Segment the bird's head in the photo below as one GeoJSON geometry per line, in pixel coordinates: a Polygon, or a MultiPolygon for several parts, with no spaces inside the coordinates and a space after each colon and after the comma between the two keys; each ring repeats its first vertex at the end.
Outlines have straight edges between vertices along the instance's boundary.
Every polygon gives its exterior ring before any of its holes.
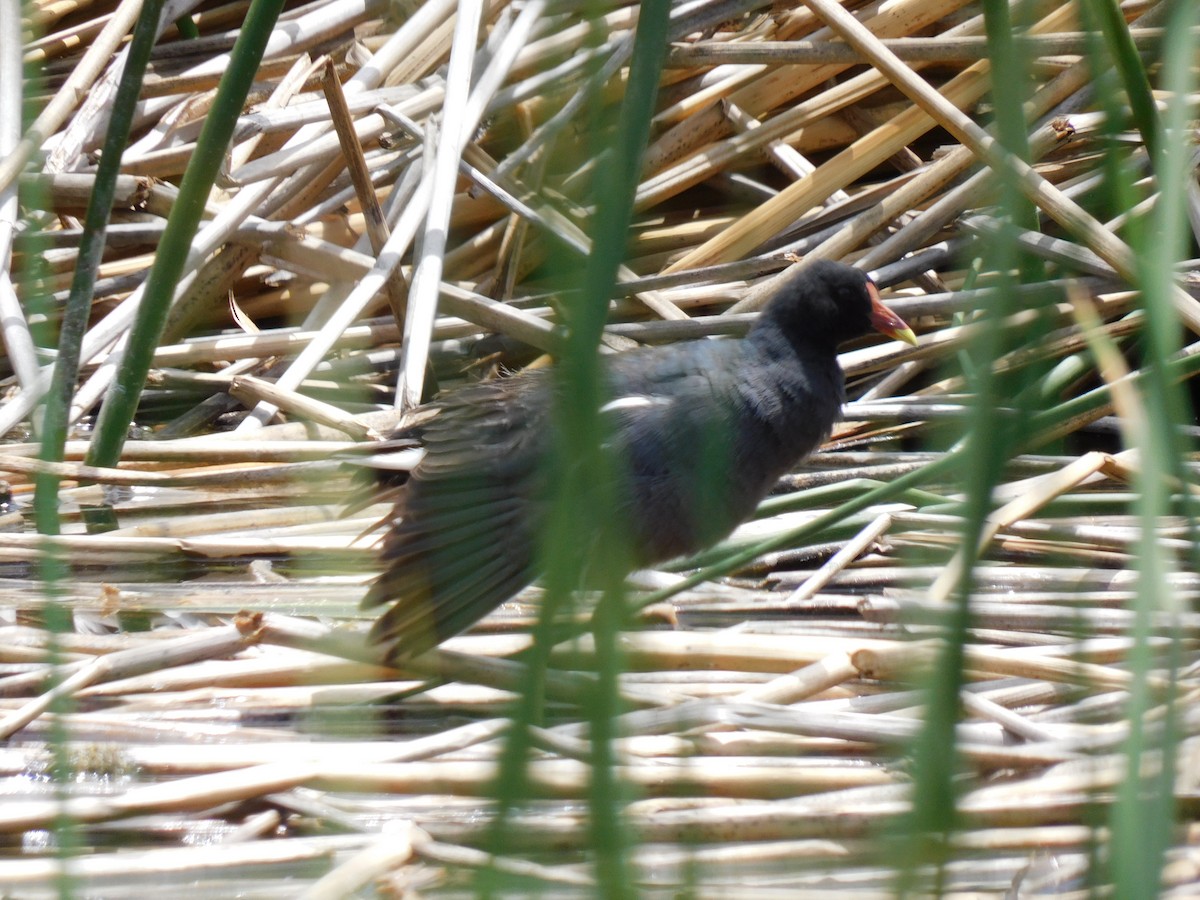
{"type": "Polygon", "coordinates": [[[817,344],[833,350],[840,344],[875,330],[887,336],[916,345],[916,338],[906,323],[881,302],[877,288],[864,272],[848,265],[827,260],[817,260],[789,278],[765,307],[755,329],[776,329],[793,344],[817,344]]]}

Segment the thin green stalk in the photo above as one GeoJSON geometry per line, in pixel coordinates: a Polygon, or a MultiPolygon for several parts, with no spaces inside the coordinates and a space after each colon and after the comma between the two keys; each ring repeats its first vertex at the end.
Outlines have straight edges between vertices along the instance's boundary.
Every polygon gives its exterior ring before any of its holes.
{"type": "MultiPolygon", "coordinates": [[[[1105,150],[1101,166],[1106,190],[1094,192],[1090,204],[1101,217],[1109,218],[1123,213],[1139,201],[1133,185],[1137,177],[1132,170],[1133,147],[1120,140],[1120,134],[1130,126],[1130,110],[1122,101],[1121,79],[1112,58],[1112,45],[1104,39],[1100,21],[1107,0],[1093,0],[1080,6],[1080,15],[1085,26],[1089,44],[1088,63],[1093,77],[1092,90],[1095,104],[1105,113],[1103,133],[1105,150]]],[[[1130,245],[1137,244],[1141,220],[1134,218],[1124,227],[1130,245]]]]}
{"type": "MultiPolygon", "coordinates": [[[[622,821],[624,786],[617,782],[613,744],[619,704],[617,686],[622,664],[616,638],[624,618],[623,573],[628,570],[629,549],[625,530],[617,524],[615,462],[603,451],[603,425],[599,413],[603,390],[598,346],[608,309],[608,300],[624,256],[633,203],[666,49],[670,6],[668,0],[649,0],[641,6],[626,93],[614,131],[618,137],[602,154],[596,171],[593,249],[581,274],[580,289],[563,311],[568,337],[557,371],[560,389],[556,399],[553,459],[555,489],[542,548],[545,595],[528,661],[530,681],[519,699],[499,766],[500,807],[492,843],[493,851],[503,851],[507,813],[526,793],[525,763],[530,745],[529,725],[538,719],[551,648],[556,641],[555,619],[580,583],[579,558],[587,555],[590,581],[604,592],[594,629],[598,670],[597,690],[588,703],[591,744],[589,799],[591,841],[600,896],[627,897],[634,888],[628,857],[628,841],[622,821]],[[581,546],[593,551],[581,555],[581,546]]],[[[597,122],[597,139],[608,131],[597,122]]],[[[493,872],[486,887],[497,879],[493,872]]]]}
{"type": "MultiPolygon", "coordinates": [[[[669,0],[647,0],[641,5],[626,95],[620,111],[613,165],[602,169],[597,180],[597,210],[593,249],[585,270],[580,320],[571,323],[572,340],[578,331],[580,369],[567,376],[568,391],[588,381],[593,386],[577,395],[586,399],[587,428],[563,443],[568,454],[560,461],[576,473],[575,497],[586,502],[576,506],[570,493],[562,495],[579,519],[581,510],[593,511],[620,527],[616,499],[618,461],[606,458],[599,408],[602,399],[598,347],[607,316],[608,300],[624,258],[644,150],[647,146],[661,72],[668,45],[669,0]],[[575,465],[579,448],[599,464],[595,474],[575,465]],[[588,441],[588,447],[572,446],[577,439],[588,441]]],[[[623,665],[617,639],[624,619],[623,573],[631,553],[624,530],[604,535],[610,544],[601,555],[605,594],[598,609],[594,631],[598,672],[597,694],[590,708],[592,750],[589,807],[597,884],[605,897],[634,896],[636,889],[628,855],[630,841],[622,821],[626,789],[616,778],[615,729],[619,708],[619,677],[623,665]]],[[[565,562],[573,550],[559,534],[557,551],[565,562]]],[[[570,427],[573,409],[559,409],[560,422],[570,427]]]]}
{"type": "Polygon", "coordinates": [[[198,28],[190,15],[184,15],[177,19],[174,24],[183,38],[193,40],[200,37],[200,33],[198,28]]]}
{"type": "MultiPolygon", "coordinates": [[[[903,822],[896,849],[899,855],[897,893],[903,897],[917,889],[922,868],[932,866],[935,884],[918,888],[940,894],[952,835],[959,826],[956,785],[960,764],[955,732],[961,715],[960,696],[965,683],[964,660],[971,620],[970,604],[981,535],[992,507],[992,494],[1010,457],[1017,451],[1029,412],[1020,406],[1014,416],[997,419],[993,410],[1005,399],[1031,396],[1016,380],[1031,377],[1029,372],[996,373],[994,363],[1010,348],[1016,336],[999,328],[979,328],[965,352],[974,399],[968,419],[963,454],[969,463],[964,470],[965,495],[961,549],[963,565],[953,594],[954,608],[946,622],[941,653],[927,682],[924,724],[914,746],[914,783],[912,807],[903,822]]],[[[1007,0],[984,0],[984,14],[993,74],[991,91],[996,112],[996,133],[1008,154],[1028,162],[1029,152],[1023,110],[1027,69],[1016,50],[1007,0]]],[[[1011,272],[1018,271],[1023,281],[1041,278],[1041,264],[1022,253],[1016,234],[1020,226],[1037,228],[1037,215],[1013,178],[1002,172],[1000,204],[1009,224],[987,245],[985,268],[998,274],[1002,284],[983,316],[995,323],[1017,311],[1017,294],[1011,272]]]]}
{"type": "Polygon", "coordinates": [[[177,202],[168,218],[115,381],[101,408],[94,439],[87,455],[87,465],[116,466],[161,336],[176,285],[181,276],[208,197],[272,31],[285,0],[253,0],[234,47],[229,66],[222,79],[181,183],[177,202]]]}
{"type": "MultiPolygon", "coordinates": [[[[1008,151],[1028,163],[1031,158],[1024,112],[1030,92],[1030,83],[1026,76],[1028,71],[1028,59],[1023,47],[1015,38],[1009,3],[1005,0],[984,0],[984,15],[989,59],[992,71],[990,88],[993,104],[997,137],[1008,151]]],[[[1039,230],[1038,212],[1032,201],[1018,191],[1012,191],[1005,201],[1013,224],[1035,232],[1039,230]]],[[[1032,282],[1042,279],[1044,272],[1040,260],[1032,255],[1022,255],[1020,262],[1023,268],[1023,280],[1032,282]]]]}
{"type": "MultiPolygon", "coordinates": [[[[157,31],[163,0],[146,0],[136,24],[114,101],[93,188],[85,215],[78,258],[63,316],[53,377],[45,403],[39,458],[45,462],[61,462],[67,433],[70,404],[78,374],[81,344],[87,327],[98,270],[104,251],[106,232],[122,156],[131,129],[134,114],[157,31]]],[[[39,533],[53,535],[59,534],[58,493],[60,479],[49,473],[39,473],[35,479],[34,513],[39,533]]]]}
{"type": "MultiPolygon", "coordinates": [[[[1111,388],[1107,385],[1103,385],[1079,395],[1048,409],[1035,414],[1030,421],[1029,436],[1025,443],[1026,451],[1036,449],[1046,440],[1047,436],[1055,434],[1063,425],[1075,418],[1089,414],[1111,403],[1111,388]]],[[[1200,352],[1168,359],[1163,365],[1166,377],[1175,385],[1200,373],[1200,352]]],[[[1130,379],[1135,389],[1142,391],[1150,377],[1148,369],[1142,369],[1132,375],[1130,379]]]]}
{"type": "MultiPolygon", "coordinates": [[[[1117,800],[1112,811],[1112,884],[1115,897],[1159,897],[1165,856],[1172,841],[1176,812],[1174,795],[1176,747],[1180,732],[1174,688],[1165,701],[1166,716],[1156,737],[1146,727],[1146,718],[1155,702],[1147,680],[1154,663],[1149,645],[1153,620],[1162,614],[1177,615],[1185,610],[1170,584],[1174,563],[1156,539],[1158,524],[1170,510],[1169,478],[1182,475],[1183,444],[1176,424],[1189,421],[1185,404],[1166,364],[1179,347],[1180,330],[1171,299],[1174,267],[1186,250],[1186,180],[1192,177],[1190,159],[1192,151],[1185,99],[1195,88],[1191,67],[1194,50],[1189,31],[1198,18],[1195,4],[1177,2],[1169,14],[1164,47],[1163,86],[1169,98],[1163,132],[1157,134],[1161,164],[1157,168],[1159,197],[1147,226],[1138,258],[1148,348],[1144,399],[1147,421],[1140,443],[1137,508],[1143,537],[1139,550],[1139,570],[1130,667],[1133,675],[1127,718],[1130,733],[1125,745],[1126,775],[1117,789],[1117,800]]],[[[1180,663],[1179,631],[1174,629],[1169,684],[1180,663]]]]}
{"type": "Polygon", "coordinates": [[[1086,0],[1084,5],[1094,22],[1098,23],[1129,103],[1131,117],[1150,153],[1154,168],[1158,170],[1162,161],[1161,126],[1149,79],[1120,7],[1119,0],[1086,0]]]}

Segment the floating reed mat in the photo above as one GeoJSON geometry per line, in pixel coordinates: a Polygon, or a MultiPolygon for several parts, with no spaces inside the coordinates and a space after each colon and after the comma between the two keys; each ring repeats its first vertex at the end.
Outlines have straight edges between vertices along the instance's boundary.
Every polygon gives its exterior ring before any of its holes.
{"type": "Polygon", "coordinates": [[[0,436],[0,891],[10,896],[118,896],[183,884],[205,896],[757,896],[1182,896],[1195,888],[1200,644],[1195,427],[1200,328],[1194,4],[1165,2],[988,4],[963,0],[642,3],[572,4],[554,0],[34,3],[0,5],[0,436]],[[549,628],[538,623],[544,588],[537,583],[437,651],[391,666],[370,643],[360,601],[379,569],[379,527],[391,505],[355,503],[365,460],[420,398],[565,356],[575,273],[604,251],[597,188],[629,142],[636,90],[656,85],[599,351],[743,335],[779,282],[820,257],[860,266],[919,336],[917,347],[873,337],[841,348],[849,402],[825,445],[780,482],[752,520],[703,555],[630,575],[616,630],[597,627],[607,600],[582,590],[549,628]]]}

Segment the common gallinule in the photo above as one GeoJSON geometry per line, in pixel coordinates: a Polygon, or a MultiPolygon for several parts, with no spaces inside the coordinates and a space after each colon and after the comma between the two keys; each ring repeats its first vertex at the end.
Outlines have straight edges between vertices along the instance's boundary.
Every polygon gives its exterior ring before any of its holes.
{"type": "MultiPolygon", "coordinates": [[[[743,340],[700,340],[615,354],[603,359],[607,403],[601,408],[621,483],[619,493],[635,565],[642,567],[701,550],[725,537],[750,516],[775,482],[828,436],[844,401],[844,377],[835,355],[838,345],[872,331],[916,343],[910,328],[881,303],[875,286],[861,271],[843,264],[820,260],[791,280],[768,304],[743,340]]],[[[410,472],[381,470],[379,496],[397,498],[381,553],[386,569],[366,594],[364,608],[387,607],[374,624],[370,639],[385,645],[392,660],[417,654],[466,629],[537,578],[536,557],[551,488],[547,475],[555,373],[547,368],[463,387],[421,408],[389,438],[389,445],[420,457],[410,472]]]]}

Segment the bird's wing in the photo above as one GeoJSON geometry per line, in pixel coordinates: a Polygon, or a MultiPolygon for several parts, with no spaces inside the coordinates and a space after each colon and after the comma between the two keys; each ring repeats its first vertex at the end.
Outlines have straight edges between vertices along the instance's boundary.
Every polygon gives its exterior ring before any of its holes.
{"type": "Polygon", "coordinates": [[[645,565],[692,552],[726,535],[746,514],[730,489],[740,409],[735,381],[737,345],[729,342],[706,342],[690,345],[687,353],[652,355],[627,371],[615,366],[610,379],[610,399],[601,409],[607,426],[608,444],[622,479],[620,495],[633,545],[631,549],[637,562],[645,565]]]}
{"type": "Polygon", "coordinates": [[[364,600],[364,608],[392,604],[373,625],[371,639],[388,645],[391,657],[417,654],[466,629],[533,580],[535,546],[543,518],[540,479],[545,455],[543,417],[547,414],[548,394],[540,378],[481,383],[455,392],[420,430],[425,454],[402,488],[381,553],[385,569],[364,600]]]}
{"type": "MultiPolygon", "coordinates": [[[[357,470],[353,476],[351,489],[341,513],[342,517],[348,517],[372,505],[388,502],[395,502],[410,473],[424,455],[421,437],[424,427],[438,412],[437,407],[431,404],[407,413],[387,438],[372,445],[370,456],[348,458],[345,463],[357,470]]],[[[367,530],[374,533],[387,519],[367,530]]]]}

